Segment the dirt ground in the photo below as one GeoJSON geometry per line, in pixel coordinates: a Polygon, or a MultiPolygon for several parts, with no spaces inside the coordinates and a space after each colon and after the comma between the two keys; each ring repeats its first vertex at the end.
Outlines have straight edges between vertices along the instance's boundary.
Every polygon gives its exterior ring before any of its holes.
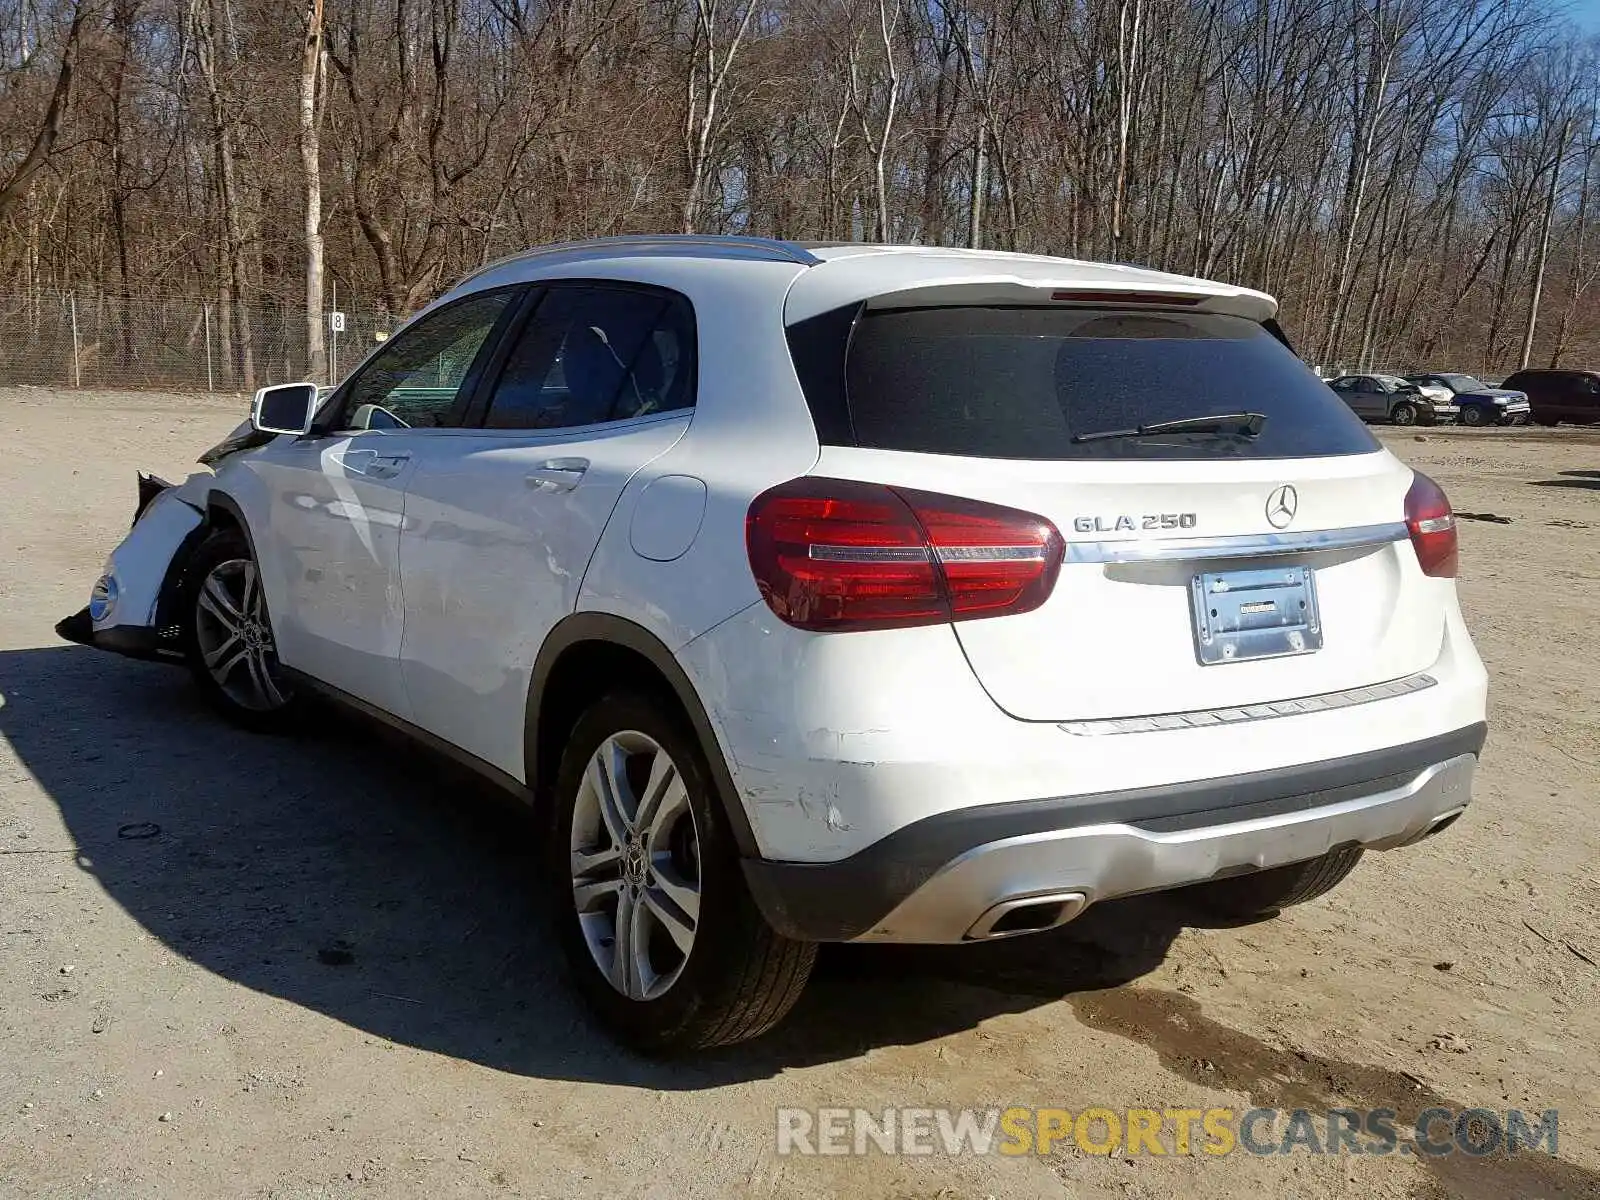
{"type": "Polygon", "coordinates": [[[1600,431],[1383,431],[1391,448],[1444,483],[1459,511],[1510,518],[1463,521],[1462,601],[1491,676],[1491,734],[1471,810],[1446,836],[1365,861],[1334,895],[1270,922],[1239,928],[1191,928],[1159,900],[1106,905],[1053,935],[961,951],[833,950],[795,1015],[775,1036],[692,1064],[660,1065],[623,1054],[588,1025],[561,982],[534,893],[525,826],[457,773],[360,722],[331,716],[307,739],[280,740],[237,733],[203,712],[182,673],[59,643],[52,624],[83,604],[102,559],[128,525],[136,467],[174,476],[243,415],[243,402],[0,390],[0,1196],[442,1196],[1357,1197],[1600,1197],[1600,823],[1595,820],[1600,763],[1600,431]],[[1395,1107],[1402,1127],[1426,1106],[1559,1109],[1559,1156],[1091,1156],[1063,1145],[1044,1157],[779,1157],[774,1150],[778,1106],[894,1106],[1395,1107]]]}

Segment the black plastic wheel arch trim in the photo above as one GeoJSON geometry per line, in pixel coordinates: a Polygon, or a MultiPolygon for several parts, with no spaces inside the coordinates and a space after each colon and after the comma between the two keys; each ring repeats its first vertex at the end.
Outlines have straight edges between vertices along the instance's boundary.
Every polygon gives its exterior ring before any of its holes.
{"type": "Polygon", "coordinates": [[[535,660],[527,704],[524,743],[526,776],[532,788],[539,778],[538,737],[540,711],[546,685],[557,662],[566,651],[584,642],[610,643],[641,655],[665,680],[690,723],[704,753],[719,800],[741,857],[748,860],[760,855],[754,834],[710,721],[691,680],[666,645],[645,628],[620,616],[598,613],[574,613],[563,619],[548,633],[535,660]]]}

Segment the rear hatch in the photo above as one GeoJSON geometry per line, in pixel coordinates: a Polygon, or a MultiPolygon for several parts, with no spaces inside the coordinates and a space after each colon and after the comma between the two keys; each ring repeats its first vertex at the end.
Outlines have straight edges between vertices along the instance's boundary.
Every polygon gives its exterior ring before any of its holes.
{"type": "Polygon", "coordinates": [[[854,311],[837,381],[820,325],[791,327],[791,344],[825,444],[814,473],[972,498],[1048,517],[1067,542],[1065,560],[1049,600],[1029,613],[955,622],[954,633],[979,680],[1000,707],[1021,719],[1061,721],[1133,717],[1275,703],[1403,678],[1433,664],[1441,647],[1449,583],[1424,577],[1405,531],[1404,508],[1413,473],[1380,448],[1362,423],[1254,316],[1205,311],[1146,295],[1124,304],[1074,301],[1057,292],[1052,304],[893,307],[883,300],[854,311]],[[1217,417],[1199,429],[1135,433],[1157,422],[1217,417]]]}

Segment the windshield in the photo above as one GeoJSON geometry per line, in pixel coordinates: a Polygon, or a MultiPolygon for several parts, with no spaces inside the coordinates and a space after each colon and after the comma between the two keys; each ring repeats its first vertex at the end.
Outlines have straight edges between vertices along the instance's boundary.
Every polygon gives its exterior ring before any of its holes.
{"type": "Polygon", "coordinates": [[[1287,347],[1258,322],[1226,314],[1075,307],[957,307],[866,311],[850,326],[829,313],[790,328],[790,345],[823,442],[894,450],[1011,459],[1302,457],[1369,453],[1377,446],[1363,424],[1287,347]],[[1108,430],[1136,430],[1176,420],[1187,427],[1108,439],[1074,440],[1108,430]],[[1237,422],[1201,419],[1242,413],[1262,415],[1258,436],[1242,436],[1237,422]],[[832,421],[830,411],[843,398],[844,420],[832,421]],[[814,324],[832,332],[819,338],[803,327],[814,324]]]}

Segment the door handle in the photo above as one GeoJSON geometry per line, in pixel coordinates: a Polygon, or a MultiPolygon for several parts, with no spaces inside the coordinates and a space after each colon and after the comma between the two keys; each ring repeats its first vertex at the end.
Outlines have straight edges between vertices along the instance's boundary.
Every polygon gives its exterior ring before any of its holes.
{"type": "Polygon", "coordinates": [[[363,472],[367,477],[377,479],[390,479],[399,475],[411,458],[410,453],[376,454],[363,472]]]}
{"type": "Polygon", "coordinates": [[[576,489],[589,466],[589,460],[582,458],[558,458],[536,465],[526,476],[526,485],[536,490],[553,493],[567,492],[576,489]]]}

